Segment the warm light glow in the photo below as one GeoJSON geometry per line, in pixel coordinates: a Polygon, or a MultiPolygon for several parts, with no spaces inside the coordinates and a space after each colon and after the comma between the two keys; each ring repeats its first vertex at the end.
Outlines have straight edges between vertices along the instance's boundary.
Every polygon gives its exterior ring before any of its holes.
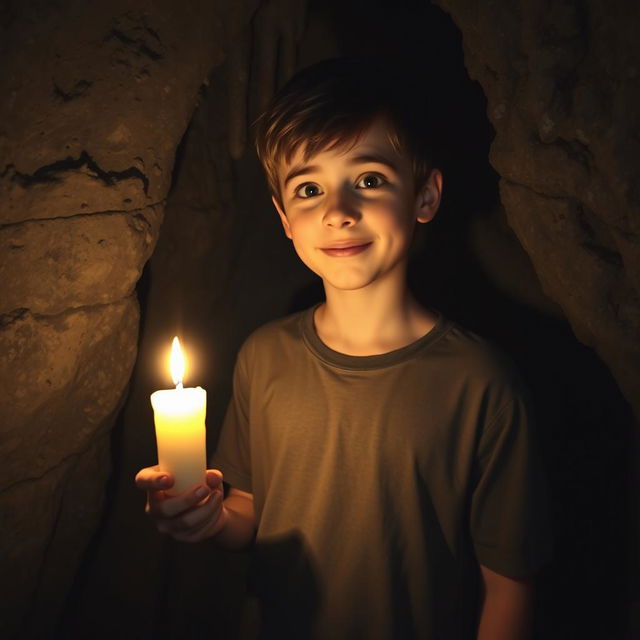
{"type": "Polygon", "coordinates": [[[177,336],[175,336],[172,344],[170,360],[170,368],[173,381],[176,386],[180,388],[182,387],[185,371],[185,359],[177,336]]]}
{"type": "Polygon", "coordinates": [[[206,391],[200,387],[183,388],[186,364],[185,359],[178,337],[174,337],[168,364],[176,388],[159,390],[152,393],[150,398],[153,409],[158,456],[158,468],[168,472],[174,476],[175,482],[169,493],[175,496],[198,484],[206,482],[206,391]]]}

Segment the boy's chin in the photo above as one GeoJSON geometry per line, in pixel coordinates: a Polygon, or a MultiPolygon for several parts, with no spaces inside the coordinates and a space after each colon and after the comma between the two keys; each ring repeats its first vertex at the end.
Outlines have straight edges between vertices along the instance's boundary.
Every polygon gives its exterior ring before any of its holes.
{"type": "Polygon", "coordinates": [[[373,284],[372,280],[363,278],[359,279],[354,278],[341,280],[335,279],[330,279],[322,278],[323,283],[325,290],[330,289],[337,292],[350,292],[361,291],[367,288],[368,286],[373,284]]]}

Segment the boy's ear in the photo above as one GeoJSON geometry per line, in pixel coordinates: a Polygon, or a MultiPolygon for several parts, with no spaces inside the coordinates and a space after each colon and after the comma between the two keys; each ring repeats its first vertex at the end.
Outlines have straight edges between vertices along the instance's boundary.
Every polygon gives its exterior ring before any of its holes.
{"type": "Polygon", "coordinates": [[[425,223],[430,222],[435,216],[440,205],[442,194],[442,175],[441,171],[437,169],[433,169],[426,180],[422,188],[419,190],[416,201],[416,218],[418,222],[425,223]]]}
{"type": "Polygon", "coordinates": [[[281,206],[276,198],[272,194],[272,201],[278,213],[287,238],[291,239],[292,237],[289,222],[281,206]]]}

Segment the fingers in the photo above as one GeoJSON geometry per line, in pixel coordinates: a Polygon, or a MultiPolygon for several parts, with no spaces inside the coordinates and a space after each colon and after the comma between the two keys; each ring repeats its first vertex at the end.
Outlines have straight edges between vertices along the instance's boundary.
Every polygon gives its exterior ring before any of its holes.
{"type": "Polygon", "coordinates": [[[153,492],[148,492],[148,514],[155,520],[158,531],[171,535],[178,540],[189,541],[196,541],[213,534],[213,530],[222,512],[223,496],[222,487],[212,491],[203,485],[198,486],[177,496],[170,496],[163,491],[153,492]]]}
{"type": "Polygon", "coordinates": [[[190,510],[208,497],[211,492],[208,488],[201,484],[193,488],[175,496],[170,496],[163,492],[149,492],[150,514],[162,518],[173,518],[190,510]]]}
{"type": "Polygon", "coordinates": [[[158,528],[163,532],[168,533],[188,532],[199,528],[206,522],[208,522],[212,513],[214,504],[213,496],[208,496],[204,501],[199,501],[197,505],[187,510],[183,510],[174,516],[164,517],[158,517],[158,528]]]}
{"type": "Polygon", "coordinates": [[[190,524],[188,528],[170,532],[172,536],[178,540],[188,542],[195,542],[206,538],[216,533],[219,529],[219,524],[223,510],[223,500],[220,492],[215,492],[209,497],[204,505],[186,515],[181,524],[190,524]]]}
{"type": "Polygon", "coordinates": [[[136,476],[135,479],[136,486],[140,489],[150,491],[157,491],[170,488],[174,483],[174,478],[168,472],[160,471],[157,464],[153,466],[141,469],[136,476]]]}
{"type": "Polygon", "coordinates": [[[179,540],[193,542],[212,535],[220,529],[222,522],[224,496],[223,491],[222,472],[210,468],[206,473],[206,484],[200,484],[178,495],[171,495],[165,491],[174,485],[174,479],[170,474],[159,469],[157,465],[140,470],[135,478],[136,486],[147,492],[146,512],[155,522],[157,528],[160,532],[168,534],[179,540]]]}
{"type": "Polygon", "coordinates": [[[208,469],[206,473],[206,477],[207,483],[210,489],[214,490],[223,488],[223,475],[221,471],[213,469],[208,469]]]}
{"type": "MultiPolygon", "coordinates": [[[[164,471],[160,471],[158,465],[141,469],[135,477],[136,486],[140,489],[145,490],[163,490],[172,487],[174,483],[174,477],[169,473],[164,471]]],[[[218,470],[210,469],[206,472],[207,484],[211,490],[222,488],[223,473],[218,470]]]]}

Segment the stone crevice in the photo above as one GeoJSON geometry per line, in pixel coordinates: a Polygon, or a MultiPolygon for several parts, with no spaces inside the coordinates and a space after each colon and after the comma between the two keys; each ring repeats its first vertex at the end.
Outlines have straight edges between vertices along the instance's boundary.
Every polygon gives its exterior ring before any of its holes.
{"type": "Polygon", "coordinates": [[[602,239],[593,226],[593,221],[597,220],[598,228],[609,233],[618,233],[623,235],[624,231],[602,219],[597,219],[594,214],[590,214],[582,201],[570,196],[553,196],[539,191],[528,185],[519,183],[501,176],[501,181],[511,186],[529,191],[540,198],[558,202],[566,202],[576,210],[576,221],[587,239],[579,245],[612,266],[623,268],[624,264],[623,257],[618,250],[596,241],[602,239]]]}
{"type": "Polygon", "coordinates": [[[541,198],[548,199],[548,200],[564,202],[574,203],[578,202],[573,197],[567,196],[558,196],[552,195],[545,193],[539,191],[529,185],[517,182],[501,176],[500,180],[505,183],[511,186],[518,187],[526,190],[532,193],[541,198]]]}
{"type": "Polygon", "coordinates": [[[564,151],[568,158],[579,163],[586,171],[592,171],[594,163],[591,151],[587,145],[577,139],[569,140],[559,137],[552,140],[544,140],[538,135],[536,140],[539,144],[547,146],[555,145],[564,151]]]}
{"type": "MultiPolygon", "coordinates": [[[[114,39],[130,47],[135,47],[134,51],[136,55],[146,57],[155,62],[165,58],[162,54],[148,46],[142,38],[131,38],[117,28],[113,28],[105,40],[106,41],[114,39]]],[[[156,40],[159,40],[158,36],[153,30],[146,28],[147,32],[155,36],[156,40]]]]}
{"type": "Polygon", "coordinates": [[[103,39],[103,42],[114,41],[121,44],[135,56],[147,58],[153,62],[158,62],[165,59],[165,46],[157,30],[149,26],[149,16],[131,10],[113,21],[111,29],[103,39]],[[151,36],[151,43],[148,36],[151,36]]]}
{"type": "Polygon", "coordinates": [[[611,247],[616,244],[614,238],[610,237],[606,238],[607,243],[603,242],[603,235],[610,235],[611,231],[604,222],[600,219],[582,203],[578,201],[576,211],[576,220],[586,239],[581,245],[588,251],[595,254],[602,260],[612,266],[622,269],[624,265],[622,255],[616,248],[611,247]]]}
{"type": "Polygon", "coordinates": [[[93,311],[123,302],[134,296],[134,291],[129,294],[118,299],[107,302],[81,305],[71,306],[60,312],[51,314],[35,313],[28,308],[19,308],[0,314],[0,330],[5,329],[21,319],[28,314],[35,320],[41,320],[64,319],[65,316],[79,311],[93,311]]]}
{"type": "Polygon", "coordinates": [[[22,187],[27,188],[35,184],[60,182],[66,172],[75,170],[85,167],[95,175],[93,177],[107,186],[112,186],[121,181],[131,179],[137,179],[142,182],[144,194],[148,196],[149,186],[149,178],[137,167],[130,167],[119,171],[102,169],[87,151],[83,149],[78,158],[68,157],[38,168],[33,174],[20,173],[12,164],[7,165],[2,175],[3,178],[12,171],[9,179],[20,183],[22,187]]]}
{"type": "MultiPolygon", "coordinates": [[[[164,207],[166,203],[166,199],[160,200],[142,207],[131,209],[121,209],[103,210],[88,212],[76,213],[69,215],[46,218],[32,218],[4,224],[0,224],[0,230],[12,227],[16,227],[26,223],[55,222],[65,220],[78,219],[101,215],[120,215],[124,214],[136,216],[137,215],[143,215],[143,212],[151,208],[160,206],[164,207]]],[[[15,246],[16,250],[21,247],[15,246]]]]}
{"type": "Polygon", "coordinates": [[[83,96],[93,84],[91,81],[81,80],[74,84],[73,88],[66,91],[59,86],[55,81],[53,85],[53,91],[55,96],[61,99],[65,103],[83,96]]]}
{"type": "Polygon", "coordinates": [[[28,313],[29,313],[29,309],[25,308],[17,308],[17,309],[1,314],[0,315],[0,330],[10,326],[14,323],[20,320],[28,313]]]}
{"type": "MultiPolygon", "coordinates": [[[[63,511],[63,501],[58,499],[53,518],[50,524],[50,528],[47,533],[47,537],[44,542],[43,547],[43,558],[47,557],[51,548],[54,543],[63,511]]],[[[41,583],[46,569],[46,563],[44,562],[38,566],[38,570],[34,581],[35,585],[30,598],[30,605],[26,608],[22,623],[24,628],[28,628],[28,619],[31,611],[35,604],[38,592],[38,587],[41,583]]],[[[59,487],[61,491],[60,495],[64,495],[67,484],[65,477],[60,483],[59,487]]],[[[56,470],[64,463],[73,457],[77,457],[78,453],[73,456],[69,456],[54,467],[50,471],[56,470]]],[[[1,496],[6,489],[0,491],[1,496]]],[[[41,478],[49,473],[47,471],[41,478]]]]}
{"type": "MultiPolygon", "coordinates": [[[[4,494],[11,491],[19,486],[40,481],[48,475],[58,471],[62,467],[68,464],[74,460],[88,453],[98,439],[99,440],[110,428],[105,428],[94,431],[91,438],[84,447],[69,453],[47,468],[41,474],[26,476],[12,483],[0,487],[0,497],[4,494]]],[[[55,535],[55,523],[51,530],[51,535],[55,535]]],[[[62,493],[65,493],[63,488],[62,493]]]]}

